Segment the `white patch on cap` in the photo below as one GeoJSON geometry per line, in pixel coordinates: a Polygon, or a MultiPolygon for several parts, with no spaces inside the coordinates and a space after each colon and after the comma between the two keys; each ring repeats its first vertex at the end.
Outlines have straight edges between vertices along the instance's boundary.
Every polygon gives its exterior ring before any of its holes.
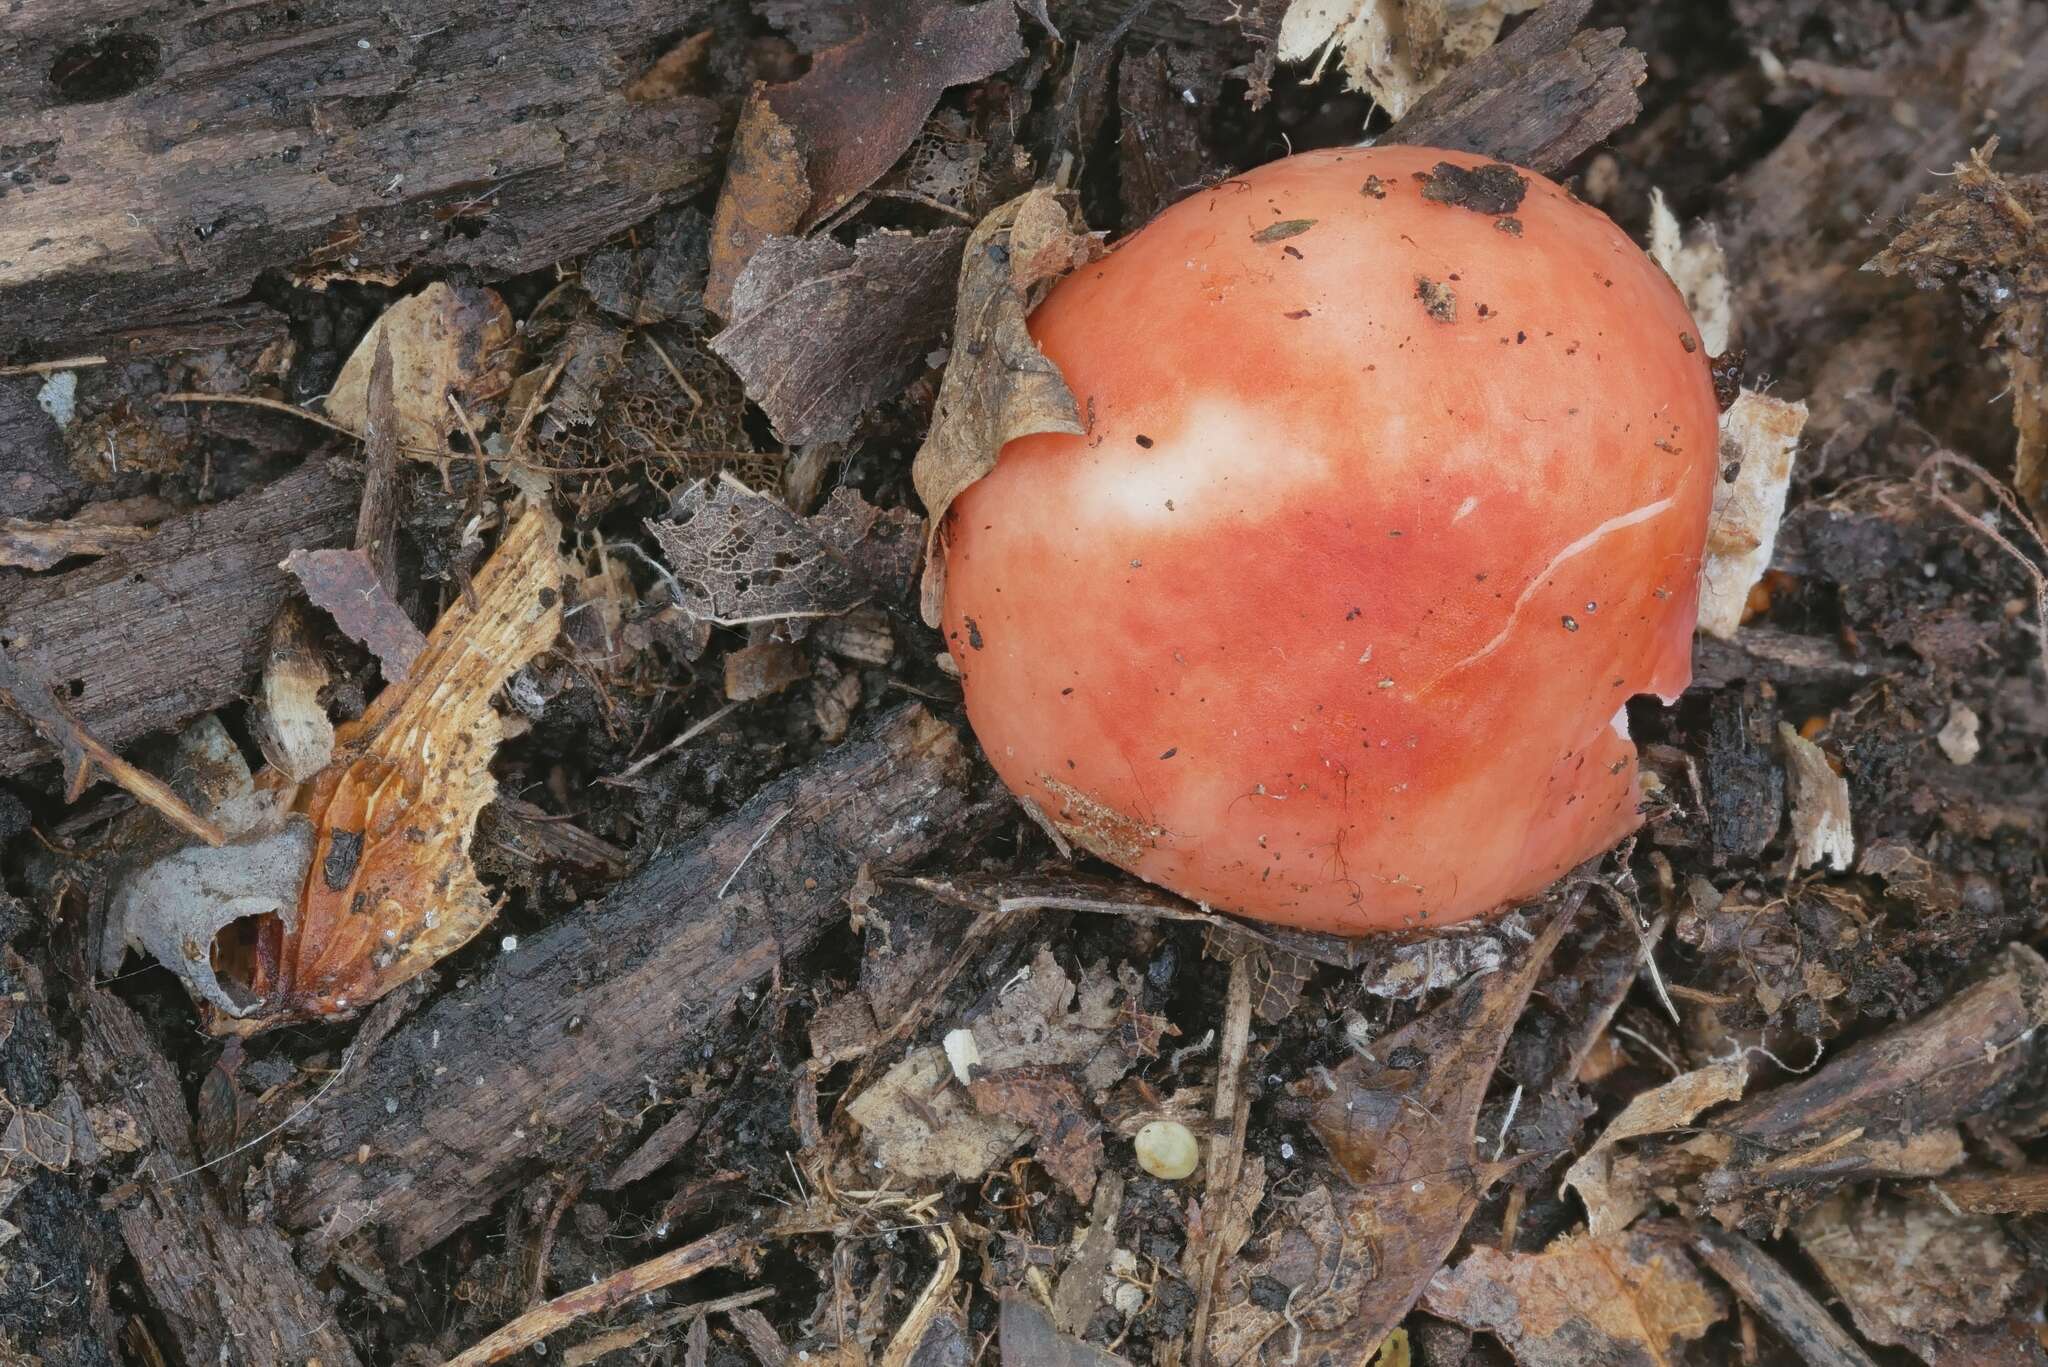
{"type": "Polygon", "coordinates": [[[1086,454],[1071,488],[1080,508],[1098,518],[1113,517],[1137,526],[1180,528],[1202,518],[1260,516],[1287,502],[1301,488],[1323,484],[1330,476],[1330,464],[1310,432],[1292,432],[1276,426],[1268,413],[1254,417],[1232,400],[1200,396],[1183,405],[1178,422],[1152,428],[1139,418],[1131,430],[1119,430],[1086,454]],[[1285,450],[1287,460],[1261,460],[1259,452],[1285,450]],[[1138,444],[1141,434],[1151,445],[1138,444]]]}

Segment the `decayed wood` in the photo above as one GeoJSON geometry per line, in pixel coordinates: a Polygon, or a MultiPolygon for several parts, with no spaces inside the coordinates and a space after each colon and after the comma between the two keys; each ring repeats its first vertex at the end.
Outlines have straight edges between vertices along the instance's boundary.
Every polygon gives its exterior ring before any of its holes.
{"type": "Polygon", "coordinates": [[[537,269],[587,249],[695,187],[709,174],[719,115],[713,101],[683,94],[635,103],[627,87],[660,53],[657,36],[685,33],[710,7],[699,0],[584,0],[572,5],[474,5],[455,0],[326,0],[299,6],[193,6],[181,0],[80,0],[0,7],[0,119],[15,174],[0,186],[0,348],[157,323],[244,296],[263,269],[399,272],[410,266],[471,266],[495,276],[537,269]]]}
{"type": "Polygon", "coordinates": [[[1982,978],[1931,1012],[1851,1047],[1814,1074],[1742,1103],[1716,1118],[1713,1131],[1734,1140],[1733,1161],[1709,1171],[1700,1181],[1703,1204],[1710,1206],[1772,1188],[1812,1188],[1816,1183],[1887,1174],[1913,1139],[1990,1109],[2008,1098],[2037,1064],[2036,1032],[2048,1022],[2048,962],[2026,945],[2010,945],[1982,978]]]}
{"type": "Polygon", "coordinates": [[[1735,1291],[1811,1367],[1876,1367],[1872,1360],[1856,1341],[1798,1281],[1765,1252],[1742,1237],[1703,1225],[1688,1232],[1656,1227],[1685,1240],[1706,1265],[1735,1291]]]}
{"type": "Polygon", "coordinates": [[[109,994],[88,986],[72,999],[82,1010],[89,1072],[110,1084],[105,1102],[133,1116],[146,1140],[141,1166],[121,1191],[116,1216],[145,1288],[177,1341],[184,1361],[242,1367],[294,1367],[318,1360],[324,1367],[354,1367],[358,1360],[322,1298],[295,1262],[287,1240],[265,1222],[244,1222],[230,1213],[199,1173],[191,1139],[192,1118],[175,1072],[132,1010],[109,994]]]}
{"type": "Polygon", "coordinates": [[[288,1136],[274,1168],[281,1221],[326,1245],[363,1227],[382,1227],[397,1259],[409,1259],[483,1212],[498,1197],[537,1171],[592,1159],[606,1112],[634,1115],[644,1107],[648,1076],[667,1077],[694,1061],[707,1032],[787,955],[802,951],[844,912],[842,898],[863,862],[879,873],[900,867],[977,828],[989,811],[968,794],[972,766],[955,730],[914,705],[883,718],[869,735],[770,785],[744,807],[656,860],[599,904],[532,937],[490,971],[395,1032],[288,1136]]]}
{"type": "Polygon", "coordinates": [[[1622,29],[1578,31],[1593,0],[1551,0],[1504,41],[1452,73],[1408,112],[1380,141],[1474,151],[1546,173],[1555,173],[1641,112],[1636,90],[1647,69],[1642,54],[1624,46],[1622,29]]]}
{"type": "MultiPolygon", "coordinates": [[[[167,521],[145,545],[68,573],[26,580],[0,606],[0,633],[58,687],[69,709],[102,743],[115,748],[230,701],[247,689],[267,651],[267,630],[290,582],[277,565],[292,548],[336,545],[351,532],[358,502],[355,484],[318,461],[310,461],[293,474],[241,497],[167,521]]],[[[0,708],[0,776],[55,757],[55,752],[18,718],[0,708]]]]}

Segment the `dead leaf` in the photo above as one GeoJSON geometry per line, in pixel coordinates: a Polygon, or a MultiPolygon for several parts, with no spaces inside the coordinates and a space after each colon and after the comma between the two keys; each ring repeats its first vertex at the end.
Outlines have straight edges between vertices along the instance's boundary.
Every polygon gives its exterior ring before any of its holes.
{"type": "Polygon", "coordinates": [[[1079,230],[1069,197],[1040,186],[991,212],[975,229],[964,250],[958,287],[952,348],[928,434],[912,465],[913,482],[928,514],[928,548],[922,607],[926,624],[937,626],[943,594],[943,557],[936,549],[946,512],[960,492],[993,469],[1004,444],[1040,432],[1083,433],[1078,405],[1055,364],[1041,352],[1027,329],[1026,316],[1059,277],[1101,254],[1099,239],[1079,230]]]}
{"type": "Polygon", "coordinates": [[[1789,404],[1745,388],[1721,418],[1721,469],[1736,468],[1736,477],[1716,482],[1700,579],[1699,629],[1723,639],[1732,638],[1744,617],[1750,591],[1769,566],[1793,470],[1798,442],[1808,416],[1804,402],[1789,404]]]}
{"type": "Polygon", "coordinates": [[[508,309],[493,290],[435,282],[417,294],[399,300],[374,322],[341,370],[326,403],[326,414],[362,438],[368,435],[370,420],[369,383],[379,344],[388,340],[392,358],[394,398],[402,453],[429,460],[447,451],[447,435],[458,427],[447,397],[453,393],[474,418],[483,397],[503,392],[509,384],[517,334],[508,309]]]}
{"type": "Polygon", "coordinates": [[[1691,234],[1683,233],[1661,190],[1652,187],[1649,253],[1678,287],[1699,329],[1698,342],[1708,356],[1722,356],[1728,351],[1734,332],[1733,302],[1725,252],[1712,222],[1703,223],[1691,234]]]}
{"type": "Polygon", "coordinates": [[[921,236],[892,231],[871,232],[850,248],[827,236],[808,239],[773,236],[760,245],[733,289],[728,310],[733,321],[710,344],[732,366],[785,443],[806,444],[847,439],[868,408],[895,395],[945,331],[966,230],[952,227],[921,236]]]}
{"type": "Polygon", "coordinates": [[[780,500],[727,477],[690,486],[675,497],[669,520],[647,523],[685,595],[682,607],[701,619],[727,626],[838,615],[878,596],[893,596],[905,590],[918,545],[914,513],[876,508],[850,488],[838,488],[817,515],[800,518],[780,500]]]}
{"type": "Polygon", "coordinates": [[[1560,1185],[1560,1191],[1576,1190],[1587,1209],[1590,1233],[1600,1240],[1621,1234],[1649,1204],[1648,1183],[1638,1171],[1627,1167],[1617,1170],[1615,1148],[1620,1142],[1668,1132],[1689,1125],[1698,1115],[1712,1106],[1739,1099],[1747,1084],[1748,1066],[1740,1057],[1689,1072],[1634,1097],[1585,1154],[1572,1165],[1560,1185]]]}
{"type": "Polygon", "coordinates": [[[706,308],[722,317],[729,315],[731,292],[759,246],[770,237],[793,232],[802,221],[813,196],[798,138],[767,97],[768,86],[757,84],[743,107],[733,142],[724,183],[714,211],[708,255],[708,275],[704,295],[706,308]]]}
{"type": "MultiPolygon", "coordinates": [[[[1140,987],[1136,972],[1126,969],[1114,977],[1099,963],[1086,971],[1078,984],[1068,978],[1049,949],[1042,949],[1025,977],[1014,983],[985,1015],[968,1023],[982,1065],[992,1073],[1032,1065],[1062,1068],[1087,1092],[1099,1092],[1118,1081],[1140,1056],[1155,1052],[1164,1022],[1133,1011],[1140,987]]],[[[1013,1120],[979,1113],[952,1081],[952,1068],[944,1049],[932,1046],[914,1050],[846,1106],[874,1160],[889,1171],[908,1178],[977,1178],[1023,1143],[1029,1129],[1013,1120]]]]}
{"type": "Polygon", "coordinates": [[[1848,781],[1833,768],[1824,750],[1781,721],[1778,734],[1787,759],[1787,793],[1793,844],[1793,866],[1796,871],[1824,862],[1836,872],[1846,871],[1853,863],[1854,845],[1848,781]]]}
{"type": "Polygon", "coordinates": [[[283,565],[299,580],[313,604],[327,612],[350,638],[365,646],[378,659],[388,682],[403,683],[429,641],[387,590],[361,549],[293,550],[283,565]]]}
{"type": "Polygon", "coordinates": [[[1292,0],[1279,25],[1277,52],[1281,62],[1316,64],[1307,81],[1315,82],[1332,56],[1338,57],[1351,88],[1363,92],[1398,119],[1443,77],[1493,44],[1506,18],[1536,8],[1544,0],[1482,0],[1475,4],[1449,4],[1444,0],[1292,0]]]}
{"type": "Polygon", "coordinates": [[[1840,1192],[1804,1215],[1797,1226],[1798,1242],[1848,1309],[1857,1329],[1874,1344],[1914,1348],[1962,1325],[1989,1325],[2020,1311],[2012,1302],[2026,1276],[2026,1266],[1995,1217],[1951,1212],[1938,1204],[1913,1203],[1886,1196],[1840,1192]]]}
{"type": "Polygon", "coordinates": [[[1539,1254],[1509,1254],[1478,1244],[1461,1264],[1437,1272],[1422,1301],[1428,1312],[1472,1330],[1492,1333],[1506,1345],[1521,1367],[1581,1367],[1582,1363],[1660,1367],[1684,1361],[1683,1344],[1698,1340],[1730,1313],[1725,1296],[1705,1279],[1677,1243],[1638,1233],[1604,1239],[1584,1234],[1564,1235],[1539,1254]]]}
{"type": "Polygon", "coordinates": [[[750,701],[778,693],[809,674],[809,665],[802,649],[787,642],[762,641],[737,648],[727,654],[724,664],[724,692],[729,701],[750,701]]]}
{"type": "Polygon", "coordinates": [[[1566,894],[1539,936],[1507,971],[1469,981],[1442,1004],[1373,1045],[1371,1052],[1316,1075],[1310,1125],[1348,1181],[1345,1191],[1287,1202],[1260,1236],[1267,1253],[1220,1295],[1206,1347],[1218,1362],[1365,1361],[1410,1309],[1455,1245],[1484,1192],[1514,1165],[1480,1161],[1473,1144],[1478,1112],[1510,1033],[1543,969],[1585,895],[1582,888],[1566,894]],[[1251,1297],[1249,1286],[1262,1276],[1281,1283],[1286,1297],[1251,1297]]]}
{"type": "MultiPolygon", "coordinates": [[[[710,223],[700,209],[685,206],[664,212],[635,230],[630,243],[615,243],[598,249],[585,258],[579,278],[584,290],[599,307],[617,319],[641,328],[671,321],[693,329],[702,323],[704,278],[708,267],[710,223]]],[[[709,38],[708,30],[698,37],[709,38]]]]}
{"type": "Polygon", "coordinates": [[[1057,1330],[1050,1315],[1021,1291],[1003,1294],[998,1328],[1001,1367],[1130,1367],[1128,1360],[1057,1330]]]}
{"type": "Polygon", "coordinates": [[[1100,1123],[1072,1081],[1060,1069],[1030,1065],[993,1072],[979,1071],[967,1089],[978,1111],[1016,1122],[1037,1135],[1034,1156],[1041,1167],[1080,1201],[1090,1201],[1104,1160],[1100,1123]]]}
{"type": "Polygon", "coordinates": [[[757,85],[743,110],[728,174],[715,211],[707,305],[721,316],[731,316],[731,292],[757,247],[769,237],[809,230],[830,217],[887,172],[910,146],[946,88],[984,79],[1025,56],[1011,0],[985,0],[963,5],[944,0],[863,0],[854,37],[818,53],[804,76],[783,85],[757,85]]]}
{"type": "Polygon", "coordinates": [[[336,733],[319,696],[331,677],[302,609],[294,600],[282,604],[270,627],[269,646],[251,719],[251,729],[266,760],[295,781],[304,782],[331,762],[336,733]]]}

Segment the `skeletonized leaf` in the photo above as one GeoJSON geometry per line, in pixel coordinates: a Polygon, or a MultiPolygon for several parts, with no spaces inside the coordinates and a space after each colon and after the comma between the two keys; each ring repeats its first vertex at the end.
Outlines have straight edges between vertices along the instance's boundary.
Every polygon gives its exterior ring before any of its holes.
{"type": "Polygon", "coordinates": [[[689,487],[676,497],[670,520],[647,523],[686,596],[681,607],[700,619],[725,625],[837,615],[906,584],[917,548],[916,519],[909,511],[876,509],[851,489],[837,489],[818,514],[801,518],[780,501],[727,477],[689,487]]]}

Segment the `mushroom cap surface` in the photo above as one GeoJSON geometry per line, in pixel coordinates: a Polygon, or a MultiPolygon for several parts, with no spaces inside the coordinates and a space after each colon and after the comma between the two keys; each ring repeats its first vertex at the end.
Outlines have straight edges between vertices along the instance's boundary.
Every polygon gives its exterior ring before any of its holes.
{"type": "Polygon", "coordinates": [[[1029,326],[1072,390],[1088,432],[1019,438],[950,511],[942,627],[974,729],[1002,779],[1077,846],[1188,898],[1270,922],[1350,934],[1457,922],[1528,897],[1639,826],[1639,782],[1623,706],[1638,693],[1674,699],[1689,682],[1697,578],[1718,462],[1717,403],[1695,325],[1670,279],[1606,216],[1543,177],[1463,153],[1396,146],[1296,154],[1191,196],[1053,289],[1029,326]]]}

